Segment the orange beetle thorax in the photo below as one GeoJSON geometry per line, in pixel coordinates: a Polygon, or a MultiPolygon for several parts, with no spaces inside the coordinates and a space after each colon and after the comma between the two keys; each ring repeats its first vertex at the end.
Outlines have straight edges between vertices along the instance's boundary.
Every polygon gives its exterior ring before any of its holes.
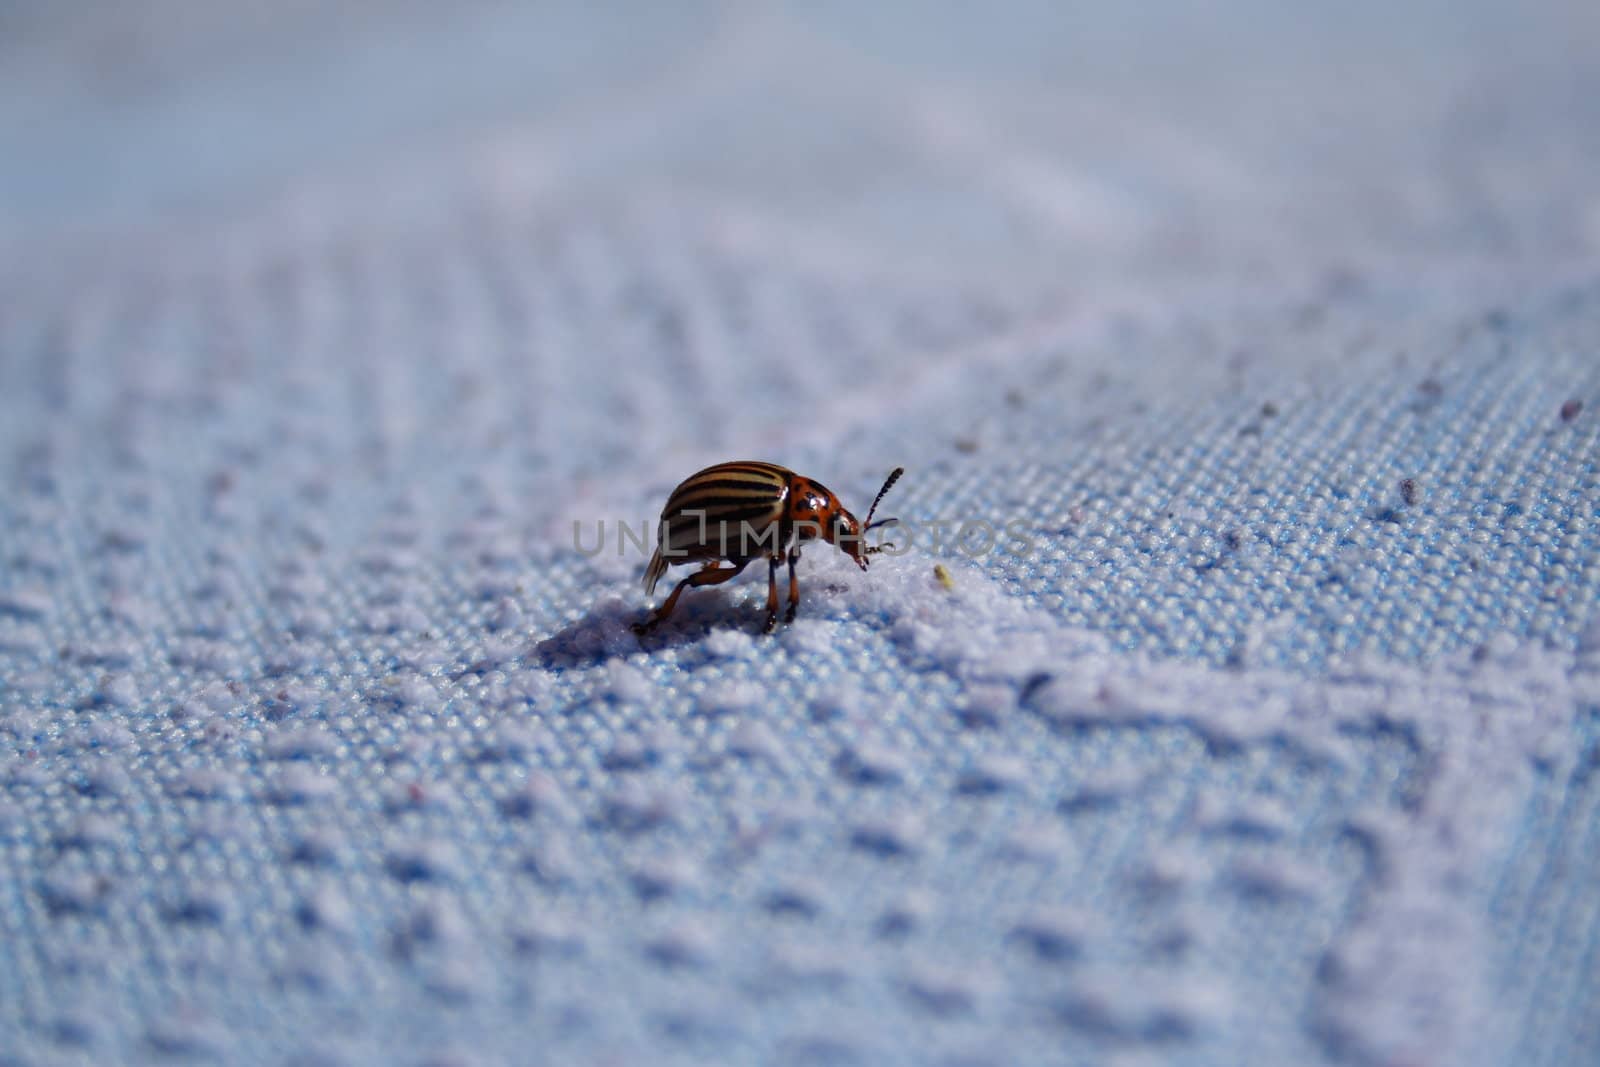
{"type": "Polygon", "coordinates": [[[797,477],[791,485],[787,513],[796,541],[803,541],[819,538],[837,546],[865,569],[860,523],[841,504],[837,497],[825,487],[809,478],[797,477]]]}
{"type": "Polygon", "coordinates": [[[797,540],[808,540],[820,537],[828,539],[834,514],[841,509],[839,501],[829,490],[808,478],[796,477],[790,484],[785,516],[793,527],[797,540]]]}

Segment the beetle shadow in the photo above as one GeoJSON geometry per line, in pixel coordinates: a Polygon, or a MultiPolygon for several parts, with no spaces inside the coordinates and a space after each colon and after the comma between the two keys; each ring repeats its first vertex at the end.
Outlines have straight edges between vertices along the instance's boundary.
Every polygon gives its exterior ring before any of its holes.
{"type": "Polygon", "coordinates": [[[646,653],[696,646],[715,631],[736,627],[759,637],[765,614],[764,605],[755,608],[732,597],[709,597],[702,595],[692,604],[685,601],[671,617],[645,636],[634,633],[632,625],[648,615],[648,608],[613,602],[604,604],[542,640],[535,643],[527,658],[531,664],[546,669],[577,669],[593,667],[640,652],[646,653]]]}

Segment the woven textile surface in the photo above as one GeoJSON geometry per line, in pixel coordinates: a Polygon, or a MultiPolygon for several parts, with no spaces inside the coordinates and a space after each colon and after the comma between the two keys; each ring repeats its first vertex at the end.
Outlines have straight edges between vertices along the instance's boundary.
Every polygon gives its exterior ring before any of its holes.
{"type": "Polygon", "coordinates": [[[0,1063],[461,1064],[1569,1064],[1600,1062],[1600,19],[1590,2],[1021,4],[529,5],[134,2],[0,5],[0,1063]],[[858,516],[895,465],[896,546],[864,573],[826,544],[806,550],[798,620],[762,637],[766,568],[686,598],[656,634],[635,637],[646,553],[634,542],[683,476],[726,459],[771,459],[828,484],[858,516]]]}

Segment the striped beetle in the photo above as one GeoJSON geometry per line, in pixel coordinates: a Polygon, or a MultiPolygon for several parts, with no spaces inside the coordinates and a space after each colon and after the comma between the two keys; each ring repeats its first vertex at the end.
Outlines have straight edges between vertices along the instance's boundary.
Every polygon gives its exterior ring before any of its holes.
{"type": "Polygon", "coordinates": [[[764,557],[770,562],[765,633],[775,630],[778,608],[777,575],[781,560],[787,559],[789,573],[787,622],[793,622],[800,601],[795,569],[803,542],[819,538],[836,545],[866,571],[869,556],[889,546],[865,546],[864,532],[896,522],[893,518],[873,522],[876,507],[904,471],[893,469],[874,500],[863,525],[828,490],[817,482],[778,465],[753,460],[716,464],[689,477],[674,490],[661,513],[657,546],[643,577],[647,596],[672,564],[704,561],[703,568],[679,582],[667,599],[632,629],[644,635],[669,616],[686,588],[719,584],[734,578],[753,560],[764,557]]]}

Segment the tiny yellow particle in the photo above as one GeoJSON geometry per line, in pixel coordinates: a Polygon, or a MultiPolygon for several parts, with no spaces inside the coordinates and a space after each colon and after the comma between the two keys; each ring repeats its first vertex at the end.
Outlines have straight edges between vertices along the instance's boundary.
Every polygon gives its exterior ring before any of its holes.
{"type": "Polygon", "coordinates": [[[949,571],[941,564],[936,563],[933,568],[935,577],[947,591],[953,591],[955,587],[955,583],[953,578],[949,571]]]}

